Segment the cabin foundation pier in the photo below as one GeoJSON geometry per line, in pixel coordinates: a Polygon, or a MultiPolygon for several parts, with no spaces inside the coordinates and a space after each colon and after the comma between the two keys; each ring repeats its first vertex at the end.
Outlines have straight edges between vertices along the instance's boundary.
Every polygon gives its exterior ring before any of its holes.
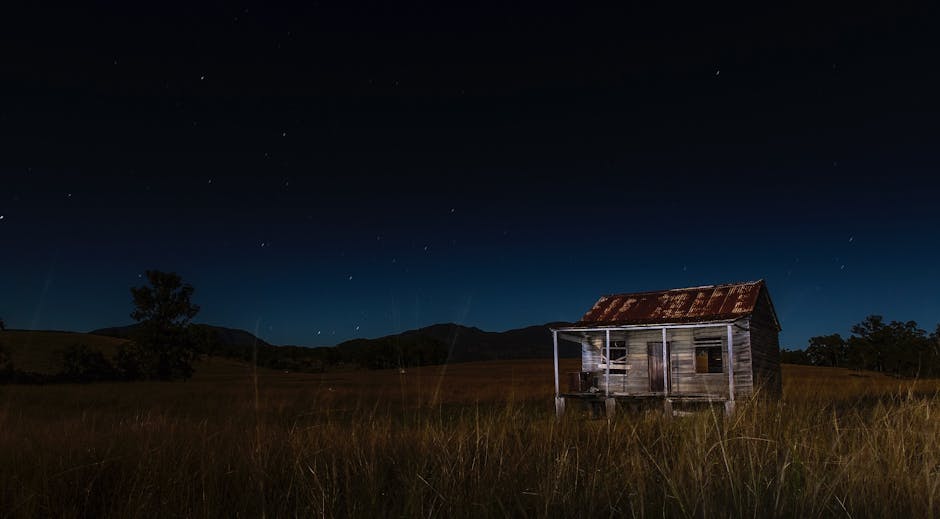
{"type": "Polygon", "coordinates": [[[614,418],[617,408],[617,404],[616,399],[612,398],[606,398],[605,403],[605,409],[607,418],[610,419],[614,418]]]}

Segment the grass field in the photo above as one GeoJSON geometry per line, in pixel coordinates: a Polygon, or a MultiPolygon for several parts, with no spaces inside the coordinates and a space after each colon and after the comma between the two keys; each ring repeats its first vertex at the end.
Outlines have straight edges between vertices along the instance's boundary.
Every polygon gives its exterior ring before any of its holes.
{"type": "MultiPolygon", "coordinates": [[[[593,420],[574,411],[559,423],[553,416],[551,360],[471,363],[397,371],[355,371],[310,375],[261,370],[215,358],[200,365],[195,378],[187,382],[0,387],[0,515],[12,517],[269,517],[318,516],[424,517],[545,516],[567,517],[630,516],[938,517],[940,510],[940,385],[935,381],[900,381],[876,374],[784,365],[784,400],[778,403],[742,405],[731,420],[709,412],[669,419],[658,412],[620,413],[612,420],[593,420]]],[[[578,361],[565,361],[562,370],[577,370],[578,361]]]]}

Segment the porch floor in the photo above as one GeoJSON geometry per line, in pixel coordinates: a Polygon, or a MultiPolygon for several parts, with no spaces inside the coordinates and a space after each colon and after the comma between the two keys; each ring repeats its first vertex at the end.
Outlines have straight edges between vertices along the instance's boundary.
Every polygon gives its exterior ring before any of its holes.
{"type": "Polygon", "coordinates": [[[695,401],[704,402],[721,402],[729,400],[728,395],[696,393],[666,394],[662,392],[624,393],[614,392],[607,396],[602,392],[570,392],[560,394],[559,397],[581,400],[591,400],[602,401],[609,397],[618,400],[667,400],[671,402],[695,401]]]}

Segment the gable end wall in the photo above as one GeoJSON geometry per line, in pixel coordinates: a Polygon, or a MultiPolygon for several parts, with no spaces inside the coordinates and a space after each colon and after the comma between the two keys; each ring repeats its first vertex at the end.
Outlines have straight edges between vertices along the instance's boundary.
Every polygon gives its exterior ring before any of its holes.
{"type": "Polygon", "coordinates": [[[780,353],[778,331],[768,293],[766,289],[762,289],[753,313],[749,321],[752,351],[752,362],[754,386],[758,394],[764,394],[771,397],[778,397],[782,394],[780,359],[780,353]]]}

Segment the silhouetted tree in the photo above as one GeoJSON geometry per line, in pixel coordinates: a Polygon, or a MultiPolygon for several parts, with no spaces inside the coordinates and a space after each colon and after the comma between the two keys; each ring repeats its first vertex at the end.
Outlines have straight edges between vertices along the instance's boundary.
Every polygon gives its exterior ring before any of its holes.
{"type": "Polygon", "coordinates": [[[930,367],[925,373],[934,376],[940,376],[940,324],[938,324],[935,331],[927,340],[926,353],[927,360],[924,363],[930,367]]]}
{"type": "Polygon", "coordinates": [[[847,350],[847,346],[845,340],[838,334],[812,337],[806,350],[806,354],[810,363],[819,366],[830,366],[837,367],[845,365],[847,350]]]}
{"type": "Polygon", "coordinates": [[[925,330],[919,328],[915,321],[908,321],[904,322],[892,321],[889,326],[893,347],[887,349],[884,362],[886,371],[892,372],[898,376],[918,376],[923,375],[932,368],[929,363],[929,339],[925,330]]]}
{"type": "Polygon", "coordinates": [[[0,331],[6,331],[6,328],[5,323],[1,317],[0,319],[0,331]]]}
{"type": "Polygon", "coordinates": [[[199,312],[199,307],[190,301],[194,290],[190,284],[184,283],[178,274],[147,270],[145,274],[150,285],[131,288],[135,308],[130,317],[140,322],[132,345],[123,351],[118,363],[125,374],[132,371],[135,363],[140,374],[145,377],[165,380],[188,378],[192,375],[192,363],[195,358],[195,350],[191,334],[188,329],[190,321],[199,312]]]}
{"type": "Polygon", "coordinates": [[[862,322],[852,327],[853,336],[847,341],[849,362],[852,367],[892,373],[899,376],[915,376],[937,371],[936,361],[931,354],[930,342],[924,330],[918,328],[917,323],[913,321],[902,322],[894,321],[886,324],[881,316],[871,314],[862,322]]]}
{"type": "Polygon", "coordinates": [[[931,334],[930,339],[930,344],[929,348],[933,357],[940,360],[940,323],[938,323],[935,331],[931,334]]]}
{"type": "Polygon", "coordinates": [[[883,352],[881,351],[884,346],[885,326],[882,316],[876,315],[870,315],[862,322],[853,326],[851,330],[853,335],[847,340],[848,352],[848,360],[851,367],[858,369],[869,369],[883,372],[883,352]]]}

